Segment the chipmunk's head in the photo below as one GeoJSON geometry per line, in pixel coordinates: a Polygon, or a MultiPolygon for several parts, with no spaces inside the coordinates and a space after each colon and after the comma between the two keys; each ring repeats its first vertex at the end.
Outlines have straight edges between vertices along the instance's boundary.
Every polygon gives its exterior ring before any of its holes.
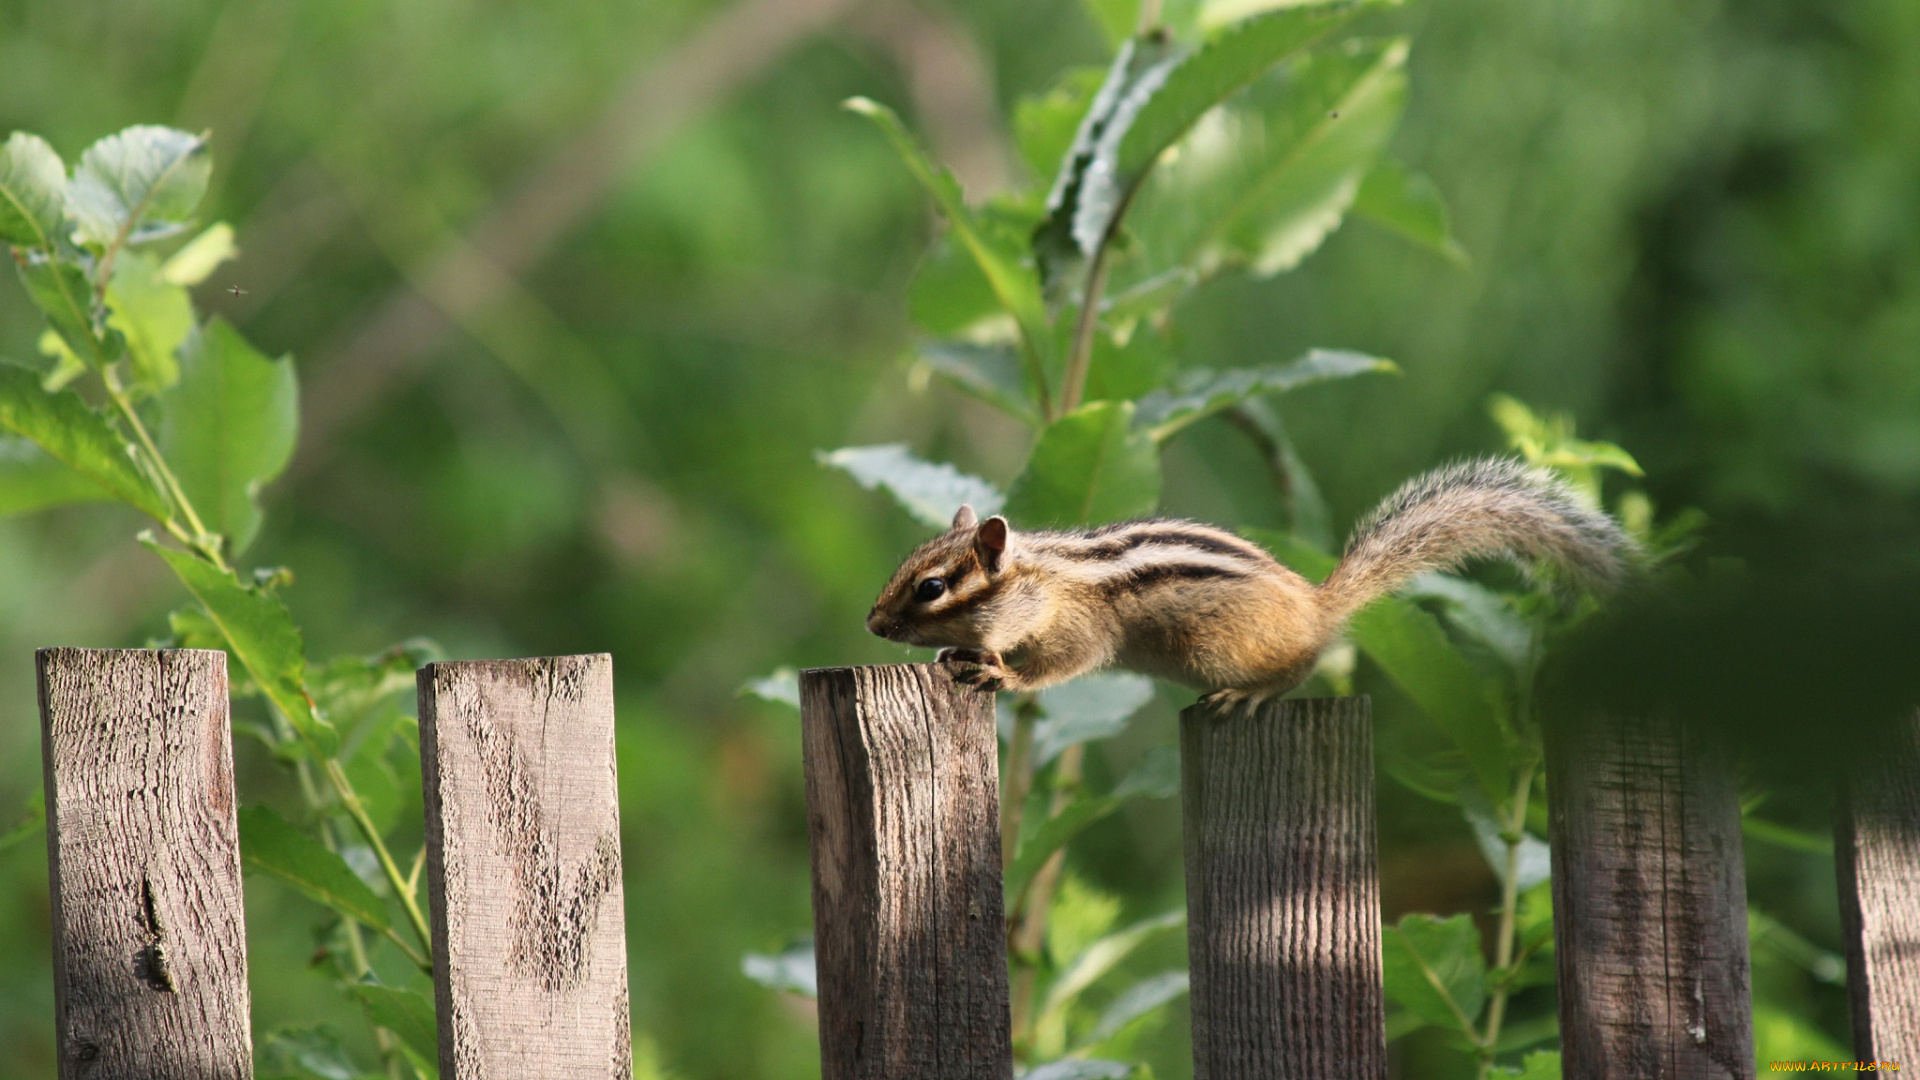
{"type": "Polygon", "coordinates": [[[947,532],[923,544],[904,561],[880,595],[867,620],[868,629],[876,635],[905,644],[925,646],[981,647],[984,631],[982,605],[995,591],[995,582],[1004,569],[1010,532],[1006,518],[996,515],[980,521],[971,506],[962,505],[947,532]]]}

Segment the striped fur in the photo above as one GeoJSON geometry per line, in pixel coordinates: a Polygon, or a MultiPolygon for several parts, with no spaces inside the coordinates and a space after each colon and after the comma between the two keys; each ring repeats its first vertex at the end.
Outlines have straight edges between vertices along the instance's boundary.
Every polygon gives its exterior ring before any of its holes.
{"type": "Polygon", "coordinates": [[[1550,473],[1508,460],[1493,459],[1450,466],[1407,483],[1358,527],[1339,566],[1318,589],[1247,539],[1203,523],[1170,519],[1137,520],[1078,532],[1012,532],[1001,517],[980,521],[964,507],[948,531],[922,545],[902,564],[868,615],[871,632],[902,643],[940,647],[969,665],[963,678],[998,688],[1037,689],[1113,663],[1168,678],[1234,700],[1256,700],[1291,689],[1309,674],[1320,653],[1357,609],[1423,571],[1456,567],[1472,559],[1494,557],[1557,565],[1582,584],[1601,588],[1622,578],[1633,546],[1618,526],[1550,473]],[[932,577],[944,582],[940,595],[923,601],[923,585],[932,577]]]}

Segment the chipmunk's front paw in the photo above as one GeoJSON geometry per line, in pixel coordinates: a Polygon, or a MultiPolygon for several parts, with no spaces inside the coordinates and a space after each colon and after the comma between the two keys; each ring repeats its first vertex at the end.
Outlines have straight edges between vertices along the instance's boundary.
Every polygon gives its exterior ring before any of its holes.
{"type": "Polygon", "coordinates": [[[1241,715],[1250,716],[1266,700],[1272,696],[1272,691],[1263,689],[1228,688],[1214,691],[1203,696],[1200,701],[1203,706],[1223,716],[1241,715]]]}
{"type": "Polygon", "coordinates": [[[945,648],[936,655],[936,662],[961,665],[954,675],[956,682],[988,691],[996,691],[1007,688],[1017,682],[1017,675],[1005,665],[1003,658],[996,652],[956,648],[945,648]]]}

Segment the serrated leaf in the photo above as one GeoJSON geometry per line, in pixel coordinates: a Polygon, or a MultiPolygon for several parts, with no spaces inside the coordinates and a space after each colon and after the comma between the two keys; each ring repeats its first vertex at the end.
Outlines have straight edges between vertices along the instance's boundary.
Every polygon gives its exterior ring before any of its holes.
{"type": "Polygon", "coordinates": [[[749,979],[766,988],[797,994],[809,998],[818,998],[816,950],[813,941],[807,940],[795,944],[776,955],[747,953],[742,960],[742,973],[749,979]]]}
{"type": "Polygon", "coordinates": [[[932,163],[892,110],[862,96],[846,100],[845,107],[875,123],[890,141],[904,164],[934,199],[961,246],[970,254],[1000,303],[1020,328],[1022,353],[1045,401],[1048,395],[1044,385],[1045,360],[1051,349],[1052,336],[1034,273],[1021,262],[1020,252],[1005,244],[997,235],[980,227],[964,200],[958,183],[948,171],[932,163]]]}
{"type": "Polygon", "coordinates": [[[212,163],[205,138],[163,126],[139,125],[101,139],[85,150],[67,188],[67,210],[75,220],[77,242],[102,249],[159,238],[182,230],[206,191],[212,163]]]}
{"type": "Polygon", "coordinates": [[[281,878],[313,901],[376,930],[385,930],[390,924],[385,903],[356,875],[340,855],[307,836],[266,806],[247,806],[238,813],[242,857],[247,866],[281,878]]]}
{"type": "Polygon", "coordinates": [[[438,1061],[437,1022],[433,1003],[419,993],[370,983],[362,983],[350,987],[350,992],[371,1023],[392,1032],[425,1063],[438,1061]]]}
{"type": "Polygon", "coordinates": [[[1208,275],[1227,265],[1248,264],[1262,276],[1289,269],[1311,253],[1339,224],[1396,125],[1404,106],[1406,42],[1354,42],[1309,53],[1290,61],[1281,76],[1261,85],[1244,101],[1210,114],[1181,145],[1178,157],[1154,176],[1132,221],[1152,267],[1191,266],[1208,275]]]}
{"type": "Polygon", "coordinates": [[[227,535],[233,552],[242,552],[256,535],[262,518],[256,501],[259,490],[282,472],[294,450],[298,420],[298,385],[290,357],[270,361],[224,320],[216,319],[188,337],[180,353],[180,384],[162,400],[161,446],[181,484],[209,530],[227,535]]]}
{"type": "Polygon", "coordinates": [[[161,268],[161,275],[171,284],[187,287],[199,285],[222,263],[237,257],[240,253],[235,243],[233,228],[225,222],[216,222],[177,251],[161,268]]]}
{"type": "Polygon", "coordinates": [[[1112,970],[1141,946],[1158,936],[1186,926],[1186,911],[1181,909],[1142,921],[1103,937],[1089,945],[1065,967],[1049,987],[1036,1027],[1046,1027],[1051,1019],[1063,1013],[1079,995],[1112,970]]]}
{"type": "Polygon", "coordinates": [[[83,502],[107,501],[113,498],[99,484],[54,458],[28,440],[0,436],[0,517],[28,513],[55,506],[83,502]]]}
{"type": "Polygon", "coordinates": [[[58,154],[40,136],[16,130],[0,148],[0,242],[49,252],[55,246],[65,212],[66,169],[58,154]]]}
{"type": "Polygon", "coordinates": [[[1101,672],[1080,677],[1069,682],[1040,691],[1038,697],[1044,716],[1035,726],[1033,737],[1034,767],[1044,766],[1069,745],[1112,737],[1124,731],[1128,721],[1153,695],[1153,681],[1146,676],[1125,672],[1101,672]]]}
{"type": "Polygon", "coordinates": [[[1093,1030],[1082,1042],[1082,1048],[1095,1046],[1113,1037],[1133,1022],[1161,1008],[1189,992],[1191,979],[1185,970],[1170,970],[1142,980],[1115,997],[1102,1013],[1093,1030]]]}
{"type": "Polygon", "coordinates": [[[338,732],[318,713],[305,688],[301,635],[282,601],[268,593],[244,587],[231,573],[221,570],[197,555],[164,547],[148,536],[141,541],[167,563],[225,635],[229,648],[263,692],[321,757],[333,757],[339,748],[338,732]]]}
{"type": "Polygon", "coordinates": [[[143,252],[128,252],[117,259],[107,293],[108,325],[123,335],[134,385],[147,394],[156,394],[178,382],[181,373],[176,352],[194,328],[194,315],[187,289],[166,280],[157,261],[143,252]]]}
{"type": "Polygon", "coordinates": [[[1150,514],[1158,503],[1161,479],[1158,450],[1151,438],[1133,428],[1134,405],[1130,402],[1101,401],[1088,404],[1056,420],[1045,430],[1007,496],[1007,513],[1020,526],[1066,526],[1122,520],[1150,514]]]}
{"type": "Polygon", "coordinates": [[[1425,175],[1390,157],[1383,157],[1377,161],[1361,183],[1352,208],[1354,212],[1421,246],[1441,255],[1458,266],[1467,266],[1469,258],[1452,234],[1449,213],[1437,186],[1425,175]]]}
{"type": "Polygon", "coordinates": [[[1429,1023],[1456,1030],[1476,1022],[1486,998],[1485,961],[1481,954],[1479,933],[1470,916],[1462,913],[1443,920],[1425,914],[1411,914],[1385,929],[1382,940],[1383,980],[1387,997],[1429,1023]]]}
{"type": "Polygon", "coordinates": [[[1035,1066],[1019,1073],[1016,1080],[1126,1080],[1134,1075],[1136,1068],[1133,1064],[1117,1061],[1074,1058],[1065,1058],[1035,1066]]]}
{"type": "Polygon", "coordinates": [[[1076,301],[1089,259],[1106,238],[1122,193],[1111,184],[1112,160],[1120,137],[1187,52],[1162,31],[1124,40],[1099,86],[1084,109],[1070,144],[1060,158],[1046,202],[1047,216],[1034,232],[1032,243],[1045,299],[1055,305],[1076,301]],[[1104,215],[1089,212],[1085,204],[1091,199],[1104,215]]]}
{"type": "Polygon", "coordinates": [[[70,390],[51,394],[42,388],[38,375],[27,369],[0,363],[0,427],[38,444],[46,453],[93,481],[108,494],[164,522],[168,515],[159,492],[135,464],[128,446],[100,414],[95,412],[70,390]]]}
{"type": "Polygon", "coordinates": [[[117,331],[104,327],[97,321],[92,286],[80,268],[69,262],[36,252],[16,253],[16,266],[29,296],[46,317],[50,328],[64,341],[69,349],[90,367],[97,370],[119,358],[124,348],[124,341],[117,331]]]}
{"type": "Polygon", "coordinates": [[[1351,2],[1311,2],[1261,14],[1233,25],[1195,51],[1172,56],[1171,62],[1143,68],[1124,92],[1095,142],[1072,206],[1071,235],[1083,255],[1089,255],[1104,241],[1156,162],[1205,115],[1241,91],[1274,66],[1319,41],[1349,21],[1360,6],[1351,2]]]}
{"type": "Polygon", "coordinates": [[[998,512],[1004,500],[998,490],[984,480],[965,474],[948,464],[927,462],[914,456],[904,444],[889,444],[816,452],[816,460],[825,465],[845,471],[867,490],[884,489],[918,521],[944,530],[962,504],[971,504],[982,517],[998,512]]]}
{"type": "Polygon", "coordinates": [[[935,341],[921,344],[916,351],[917,358],[932,372],[967,393],[1029,424],[1038,424],[1039,415],[1028,398],[1020,359],[1012,347],[957,341],[935,341]]]}
{"type": "Polygon", "coordinates": [[[1150,394],[1139,402],[1134,424],[1159,443],[1198,420],[1230,408],[1253,396],[1284,392],[1314,383],[1372,373],[1399,373],[1393,361],[1351,351],[1315,349],[1290,363],[1218,372],[1198,367],[1181,372],[1170,388],[1150,394]]]}

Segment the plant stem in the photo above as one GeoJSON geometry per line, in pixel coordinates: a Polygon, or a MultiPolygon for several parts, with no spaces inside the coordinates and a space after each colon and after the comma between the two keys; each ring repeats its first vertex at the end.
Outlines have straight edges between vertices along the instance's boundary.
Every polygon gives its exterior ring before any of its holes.
{"type": "Polygon", "coordinates": [[[1111,246],[1109,237],[1103,237],[1094,254],[1074,332],[1071,350],[1063,377],[1059,414],[1069,413],[1080,405],[1090,370],[1091,358],[1097,329],[1101,295],[1104,290],[1107,273],[1107,256],[1111,246]]]}
{"type": "Polygon", "coordinates": [[[203,553],[222,571],[230,570],[216,544],[209,544],[206,539],[209,534],[173,472],[116,379],[103,371],[102,381],[108,395],[146,453],[155,471],[166,487],[167,493],[185,518],[187,526],[192,532],[192,537],[182,536],[172,521],[165,522],[170,532],[203,553]]]}
{"type": "MultiPolygon", "coordinates": [[[[1044,946],[1048,918],[1063,866],[1065,851],[1061,849],[1053,853],[1034,876],[1024,902],[1014,914],[1017,925],[1013,935],[1012,952],[1024,956],[1037,956],[1044,946]]],[[[1049,818],[1057,816],[1070,804],[1080,789],[1085,750],[1085,743],[1075,743],[1061,751],[1055,770],[1049,818]]],[[[1032,1035],[1034,992],[1037,972],[1032,964],[1019,971],[1012,992],[1013,1039],[1017,1045],[1032,1035]]]]}
{"type": "Polygon", "coordinates": [[[1511,812],[1502,832],[1506,847],[1499,928],[1497,932],[1495,966],[1500,978],[1490,1000],[1484,1035],[1480,1042],[1479,1080],[1486,1080],[1492,1068],[1513,975],[1518,895],[1517,879],[1520,848],[1525,838],[1526,811],[1537,762],[1529,760],[1520,770],[1511,799],[1511,812]]]}
{"type": "Polygon", "coordinates": [[[358,827],[374,852],[389,882],[399,899],[423,947],[430,953],[432,946],[431,930],[418,905],[416,894],[392,857],[337,759],[326,759],[322,769],[342,806],[358,827]]]}
{"type": "Polygon", "coordinates": [[[1032,780],[1031,754],[1034,731],[1039,712],[1037,701],[1032,694],[1023,694],[1017,700],[1014,711],[1015,723],[1007,754],[1001,803],[1001,829],[1003,872],[1011,866],[1016,855],[1024,808],[1032,780]]]}

